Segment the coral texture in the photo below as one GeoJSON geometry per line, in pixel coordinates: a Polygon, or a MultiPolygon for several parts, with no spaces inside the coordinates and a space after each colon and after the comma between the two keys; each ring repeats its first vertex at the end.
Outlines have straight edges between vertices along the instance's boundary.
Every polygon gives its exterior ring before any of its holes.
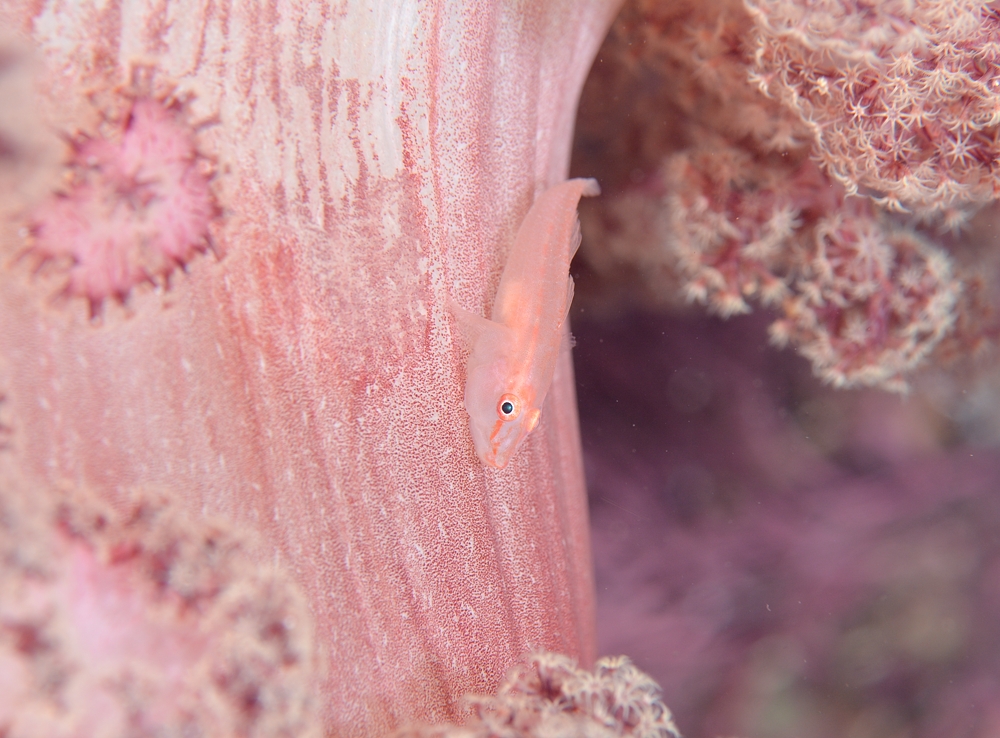
{"type": "Polygon", "coordinates": [[[990,202],[1000,195],[998,131],[1000,127],[1000,13],[994,3],[969,0],[946,2],[882,2],[871,4],[839,0],[805,3],[788,0],[747,0],[755,24],[752,78],[764,93],[782,101],[809,125],[814,134],[816,158],[850,192],[865,191],[891,209],[912,210],[924,216],[947,214],[953,224],[961,222],[966,206],[990,202]]]}
{"type": "Polygon", "coordinates": [[[661,301],[677,293],[723,316],[748,312],[754,302],[782,313],[770,332],[776,344],[794,344],[824,380],[841,387],[872,386],[905,392],[909,376],[932,357],[951,357],[981,346],[996,332],[991,314],[996,286],[983,259],[957,267],[944,245],[963,246],[962,238],[943,238],[937,227],[964,223],[979,205],[993,200],[995,117],[1000,101],[989,60],[998,21],[990,5],[881,5],[870,14],[850,3],[733,3],[663,3],[641,0],[628,4],[600,55],[607,69],[593,79],[583,100],[583,114],[594,118],[595,98],[613,88],[617,104],[639,112],[630,123],[637,139],[655,142],[624,151],[613,124],[584,130],[577,153],[590,166],[597,166],[599,150],[610,167],[633,170],[618,181],[618,194],[583,215],[589,238],[585,252],[595,268],[606,275],[629,263],[661,301]],[[962,79],[935,92],[920,92],[948,70],[962,79]],[[885,119],[886,111],[899,109],[916,116],[903,127],[885,119]],[[664,81],[650,97],[649,77],[664,81]],[[963,141],[972,147],[959,156],[952,149],[963,141]],[[662,138],[665,118],[675,135],[662,138]],[[987,45],[986,56],[977,56],[980,42],[987,45]],[[890,215],[909,208],[913,215],[890,215]]]}
{"type": "Polygon", "coordinates": [[[621,736],[634,736],[638,738],[680,738],[669,709],[662,702],[658,685],[623,656],[599,658],[592,671],[581,669],[573,660],[559,654],[541,653],[512,668],[494,696],[467,697],[464,701],[473,714],[462,727],[448,726],[418,727],[399,732],[396,738],[546,738],[580,736],[591,738],[611,738],[621,736]]]}
{"type": "Polygon", "coordinates": [[[0,716],[0,733],[11,738],[148,735],[181,736],[307,736],[320,734],[316,680],[321,675],[316,656],[312,619],[302,594],[283,571],[255,562],[260,553],[225,523],[189,519],[165,495],[135,491],[122,511],[113,511],[80,490],[57,493],[43,486],[7,479],[0,488],[0,716]]]}
{"type": "MultiPolygon", "coordinates": [[[[195,149],[218,167],[210,185],[222,215],[212,222],[211,238],[221,258],[194,258],[161,289],[133,288],[124,307],[107,299],[99,326],[90,320],[85,299],[52,302],[50,289],[18,260],[0,266],[0,356],[5,362],[3,422],[10,426],[9,462],[55,487],[69,480],[114,503],[130,488],[167,487],[185,514],[214,516],[259,532],[266,550],[302,588],[316,621],[316,647],[330,666],[321,687],[323,731],[344,736],[381,736],[408,720],[448,720],[462,694],[492,692],[516,659],[536,649],[566,653],[588,667],[596,657],[592,570],[571,363],[562,357],[537,428],[503,472],[485,469],[474,453],[462,400],[465,361],[447,305],[449,298],[486,315],[511,241],[536,192],[566,179],[577,96],[615,8],[611,0],[461,3],[398,2],[316,3],[288,0],[262,4],[133,0],[105,3],[17,0],[0,4],[0,25],[10,29],[34,55],[35,76],[26,105],[48,137],[100,131],[109,99],[137,66],[147,65],[185,101],[183,123],[193,124],[195,149]]],[[[131,128],[126,127],[96,146],[114,159],[131,128]]],[[[0,250],[13,257],[24,247],[6,222],[0,250]]],[[[148,217],[155,210],[114,210],[148,217]]],[[[30,226],[30,208],[15,225],[30,226]]]]}
{"type": "Polygon", "coordinates": [[[884,224],[865,202],[853,201],[833,215],[822,218],[815,226],[814,241],[800,256],[805,263],[793,273],[795,281],[794,296],[787,298],[782,307],[785,317],[771,324],[770,336],[778,346],[794,340],[802,354],[809,359],[820,376],[837,387],[857,385],[876,386],[904,391],[907,386],[904,377],[914,370],[952,329],[961,285],[953,278],[949,257],[912,230],[884,224]]]}
{"type": "Polygon", "coordinates": [[[124,299],[136,284],[164,278],[208,246],[209,222],[216,212],[208,186],[209,163],[195,151],[192,130],[184,123],[180,104],[141,96],[131,101],[122,118],[105,137],[74,137],[64,190],[52,196],[34,211],[32,249],[46,261],[67,257],[69,272],[66,293],[87,298],[94,313],[106,298],[124,299]]]}

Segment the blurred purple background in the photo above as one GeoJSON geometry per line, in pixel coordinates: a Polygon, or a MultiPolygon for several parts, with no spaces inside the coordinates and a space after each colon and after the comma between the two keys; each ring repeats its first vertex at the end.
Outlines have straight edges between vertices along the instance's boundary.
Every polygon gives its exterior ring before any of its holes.
{"type": "Polygon", "coordinates": [[[767,314],[730,319],[650,313],[588,301],[585,273],[583,296],[573,314],[574,350],[597,575],[600,654],[626,654],[658,680],[687,738],[722,736],[871,738],[999,736],[1000,724],[1000,457],[986,431],[992,408],[969,411],[968,389],[945,374],[930,376],[908,399],[875,391],[835,391],[818,383],[801,357],[766,345],[767,314]]]}

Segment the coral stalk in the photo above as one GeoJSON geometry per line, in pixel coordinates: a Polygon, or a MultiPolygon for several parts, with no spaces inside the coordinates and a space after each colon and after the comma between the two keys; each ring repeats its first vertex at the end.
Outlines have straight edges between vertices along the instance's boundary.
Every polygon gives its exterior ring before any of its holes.
{"type": "Polygon", "coordinates": [[[91,324],[85,299],[54,304],[50,270],[33,275],[18,254],[30,221],[27,210],[0,223],[5,266],[0,276],[0,355],[4,360],[4,421],[12,430],[2,462],[46,483],[85,484],[113,504],[133,485],[156,484],[173,490],[187,514],[211,513],[260,533],[268,556],[288,567],[305,593],[317,624],[316,640],[331,668],[323,689],[326,731],[351,736],[382,734],[406,719],[449,719],[461,694],[493,691],[515,658],[536,649],[568,653],[589,668],[595,656],[592,576],[571,364],[561,359],[541,423],[511,465],[500,473],[484,468],[474,454],[462,406],[463,360],[445,302],[451,296],[478,310],[494,294],[509,244],[536,191],[565,179],[578,90],[616,4],[608,0],[551,2],[313,4],[288,0],[265,5],[128,1],[100,4],[6,2],[0,20],[38,52],[37,121],[58,151],[58,133],[95,132],[129,70],[142,63],[186,100],[185,119],[199,155],[218,163],[211,189],[219,207],[207,229],[218,254],[196,255],[169,285],[134,285],[123,306],[105,302],[100,325],[91,324]]]}

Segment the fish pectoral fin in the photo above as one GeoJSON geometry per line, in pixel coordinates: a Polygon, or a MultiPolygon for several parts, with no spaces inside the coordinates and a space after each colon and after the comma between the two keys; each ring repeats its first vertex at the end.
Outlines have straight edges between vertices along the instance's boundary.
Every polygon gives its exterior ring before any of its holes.
{"type": "Polygon", "coordinates": [[[570,261],[572,261],[582,242],[582,233],[580,220],[578,214],[575,219],[568,252],[570,261]]]}
{"type": "Polygon", "coordinates": [[[533,409],[525,419],[525,429],[526,433],[532,432],[537,425],[540,417],[541,411],[540,409],[533,409]]]}
{"type": "Polygon", "coordinates": [[[556,327],[558,328],[562,328],[568,318],[574,296],[575,286],[572,276],[569,276],[567,281],[566,302],[565,311],[556,327]]]}
{"type": "MultiPolygon", "coordinates": [[[[571,261],[582,243],[582,234],[580,218],[578,212],[575,216],[568,254],[571,261]]],[[[598,196],[601,192],[600,186],[596,180],[592,179],[579,179],[571,181],[582,183],[581,196],[585,197],[598,196]]]]}
{"type": "Polygon", "coordinates": [[[559,342],[559,349],[560,353],[564,353],[571,354],[572,350],[576,345],[576,338],[568,329],[568,327],[562,326],[559,342]]]}
{"type": "Polygon", "coordinates": [[[482,316],[476,314],[461,307],[453,298],[449,298],[448,307],[454,316],[460,333],[470,349],[474,347],[484,333],[495,331],[503,326],[482,316]]]}

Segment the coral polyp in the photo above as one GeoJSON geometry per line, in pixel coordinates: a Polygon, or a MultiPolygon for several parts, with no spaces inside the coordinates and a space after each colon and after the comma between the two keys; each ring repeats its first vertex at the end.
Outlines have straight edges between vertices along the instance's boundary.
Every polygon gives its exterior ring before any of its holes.
{"type": "Polygon", "coordinates": [[[88,298],[93,312],[108,298],[124,300],[137,284],[164,279],[209,246],[209,223],[217,211],[210,190],[211,165],[196,149],[193,129],[185,122],[180,105],[148,97],[135,98],[120,122],[111,126],[111,133],[100,137],[74,136],[70,141],[71,154],[67,165],[65,186],[37,208],[32,217],[33,251],[47,261],[63,264],[69,270],[65,291],[70,295],[88,298]]]}
{"type": "Polygon", "coordinates": [[[670,157],[663,166],[662,175],[668,193],[664,199],[667,216],[664,259],[676,260],[683,283],[682,291],[688,300],[705,304],[714,312],[724,317],[751,311],[747,299],[757,299],[767,306],[779,303],[789,293],[780,264],[785,259],[783,247],[801,226],[802,198],[791,195],[794,189],[806,186],[807,173],[790,167],[779,170],[755,162],[749,153],[714,138],[705,145],[670,157]]]}
{"type": "Polygon", "coordinates": [[[900,392],[907,389],[906,375],[916,368],[953,328],[961,285],[953,276],[949,256],[912,230],[887,224],[865,201],[852,197],[841,211],[820,220],[812,234],[812,242],[798,253],[804,259],[793,294],[783,305],[784,317],[771,325],[771,339],[780,345],[792,340],[822,378],[837,387],[876,386],[900,392]]]}
{"type": "Polygon", "coordinates": [[[811,125],[815,135],[815,156],[851,193],[860,188],[878,197],[886,206],[961,221],[962,209],[994,200],[1000,191],[998,129],[1000,119],[1000,12],[992,4],[965,1],[942,3],[885,2],[862,5],[844,0],[805,4],[788,0],[756,0],[747,3],[756,27],[752,73],[763,91],[786,104],[796,115],[811,125]]]}
{"type": "MultiPolygon", "coordinates": [[[[930,360],[944,362],[985,350],[994,342],[996,285],[975,244],[1000,196],[1000,10],[996,4],[970,1],[857,3],[850,0],[715,0],[711,2],[632,0],[611,32],[601,56],[604,91],[593,84],[581,99],[582,110],[599,109],[595,99],[611,90],[615,102],[598,120],[618,115],[611,107],[634,109],[628,138],[619,136],[620,119],[603,129],[592,123],[580,152],[601,151],[599,143],[610,139],[608,165],[623,174],[608,186],[599,217],[582,213],[591,227],[583,254],[598,272],[634,269],[646,291],[667,304],[676,293],[724,317],[750,312],[755,304],[781,311],[770,332],[773,343],[792,345],[811,362],[816,376],[838,387],[869,386],[904,392],[910,376],[930,360]]],[[[587,166],[602,166],[592,152],[587,166]]]]}
{"type": "Polygon", "coordinates": [[[470,695],[462,700],[471,713],[465,725],[414,726],[398,733],[396,738],[541,738],[545,736],[583,735],[604,738],[627,736],[638,738],[681,738],[670,710],[663,702],[659,686],[625,656],[598,659],[592,672],[580,667],[573,660],[557,653],[539,652],[531,655],[512,667],[498,689],[496,696],[470,695]]]}

